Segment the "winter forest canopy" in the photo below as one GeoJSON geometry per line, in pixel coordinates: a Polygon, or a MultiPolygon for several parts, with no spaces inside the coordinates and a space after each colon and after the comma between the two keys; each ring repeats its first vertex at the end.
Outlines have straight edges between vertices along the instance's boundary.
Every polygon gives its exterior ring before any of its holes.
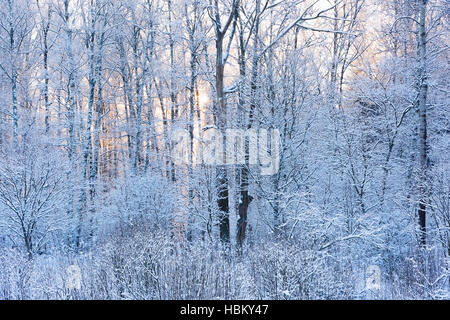
{"type": "Polygon", "coordinates": [[[450,294],[449,47],[449,2],[443,0],[8,0],[0,0],[0,299],[450,299],[450,294]],[[79,288],[68,286],[68,266],[78,266],[81,275],[79,288]]]}

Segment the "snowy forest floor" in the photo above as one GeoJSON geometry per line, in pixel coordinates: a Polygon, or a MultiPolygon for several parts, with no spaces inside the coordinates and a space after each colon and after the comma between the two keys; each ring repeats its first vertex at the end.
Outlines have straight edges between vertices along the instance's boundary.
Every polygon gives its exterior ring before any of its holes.
{"type": "Polygon", "coordinates": [[[86,252],[75,254],[64,254],[58,253],[37,255],[31,260],[20,252],[12,249],[2,249],[0,257],[0,299],[192,299],[449,299],[448,280],[448,271],[432,279],[427,278],[427,261],[436,261],[433,251],[420,254],[422,263],[408,258],[395,264],[389,274],[383,270],[379,276],[380,286],[371,288],[367,284],[372,275],[356,260],[342,258],[342,252],[336,257],[332,251],[324,252],[303,249],[295,243],[283,240],[256,244],[245,248],[240,254],[232,249],[226,250],[220,249],[221,244],[191,243],[186,242],[181,245],[162,234],[156,235],[145,227],[134,227],[127,230],[123,229],[111,239],[86,252]],[[80,271],[79,288],[71,287],[70,270],[74,266],[80,271]]]}

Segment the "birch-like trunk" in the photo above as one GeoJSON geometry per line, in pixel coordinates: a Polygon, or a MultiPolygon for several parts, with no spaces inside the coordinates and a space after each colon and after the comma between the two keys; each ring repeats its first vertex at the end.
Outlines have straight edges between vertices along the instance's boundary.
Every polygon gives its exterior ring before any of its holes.
{"type": "Polygon", "coordinates": [[[428,196],[427,192],[428,174],[427,138],[427,96],[428,88],[426,59],[427,47],[426,14],[428,0],[420,0],[419,5],[419,14],[418,18],[419,22],[418,39],[418,53],[419,67],[418,71],[419,91],[418,101],[419,121],[419,137],[418,141],[419,145],[419,154],[420,176],[418,190],[419,188],[419,207],[418,212],[420,232],[420,241],[422,246],[426,246],[426,219],[428,196]]]}

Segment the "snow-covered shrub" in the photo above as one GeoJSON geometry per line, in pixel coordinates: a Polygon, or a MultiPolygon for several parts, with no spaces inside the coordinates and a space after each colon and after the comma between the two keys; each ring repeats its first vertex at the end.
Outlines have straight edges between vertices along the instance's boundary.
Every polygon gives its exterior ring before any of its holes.
{"type": "Polygon", "coordinates": [[[14,156],[0,157],[0,233],[12,242],[12,245],[24,248],[30,257],[37,252],[42,252],[49,244],[49,240],[57,234],[65,231],[67,227],[68,217],[65,205],[66,190],[65,171],[59,153],[47,148],[40,149],[39,146],[28,146],[23,150],[18,151],[14,156]]]}
{"type": "Polygon", "coordinates": [[[173,217],[176,208],[180,207],[175,189],[167,180],[157,175],[150,174],[141,176],[128,177],[124,182],[120,181],[116,184],[114,189],[102,200],[106,202],[105,206],[101,208],[99,216],[99,224],[103,224],[104,228],[111,230],[120,225],[122,229],[134,225],[144,224],[154,229],[167,230],[173,217]]]}
{"type": "Polygon", "coordinates": [[[250,273],[257,288],[255,299],[340,299],[351,298],[351,282],[346,282],[347,286],[341,281],[346,275],[334,273],[335,264],[329,264],[327,257],[327,253],[313,250],[302,249],[298,243],[285,241],[266,243],[260,245],[248,252],[249,264],[250,273]]]}
{"type": "Polygon", "coordinates": [[[30,289],[31,291],[30,280],[31,272],[33,263],[20,251],[16,249],[0,248],[0,300],[23,299],[30,299],[30,289]]]}
{"type": "Polygon", "coordinates": [[[252,298],[252,281],[246,263],[235,263],[223,252],[214,250],[209,246],[203,246],[199,244],[181,243],[174,242],[169,235],[153,232],[148,228],[138,226],[118,235],[114,235],[110,241],[100,247],[97,254],[93,256],[94,261],[89,264],[97,266],[90,273],[93,277],[98,289],[98,295],[107,292],[108,298],[119,299],[212,299],[252,298]]]}

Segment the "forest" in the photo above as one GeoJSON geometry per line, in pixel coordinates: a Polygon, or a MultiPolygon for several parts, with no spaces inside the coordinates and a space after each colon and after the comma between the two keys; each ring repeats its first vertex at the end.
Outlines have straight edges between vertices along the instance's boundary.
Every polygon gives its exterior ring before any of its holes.
{"type": "Polygon", "coordinates": [[[145,300],[224,299],[273,300],[450,299],[450,161],[449,52],[450,3],[445,0],[0,0],[0,300],[145,300]]]}

